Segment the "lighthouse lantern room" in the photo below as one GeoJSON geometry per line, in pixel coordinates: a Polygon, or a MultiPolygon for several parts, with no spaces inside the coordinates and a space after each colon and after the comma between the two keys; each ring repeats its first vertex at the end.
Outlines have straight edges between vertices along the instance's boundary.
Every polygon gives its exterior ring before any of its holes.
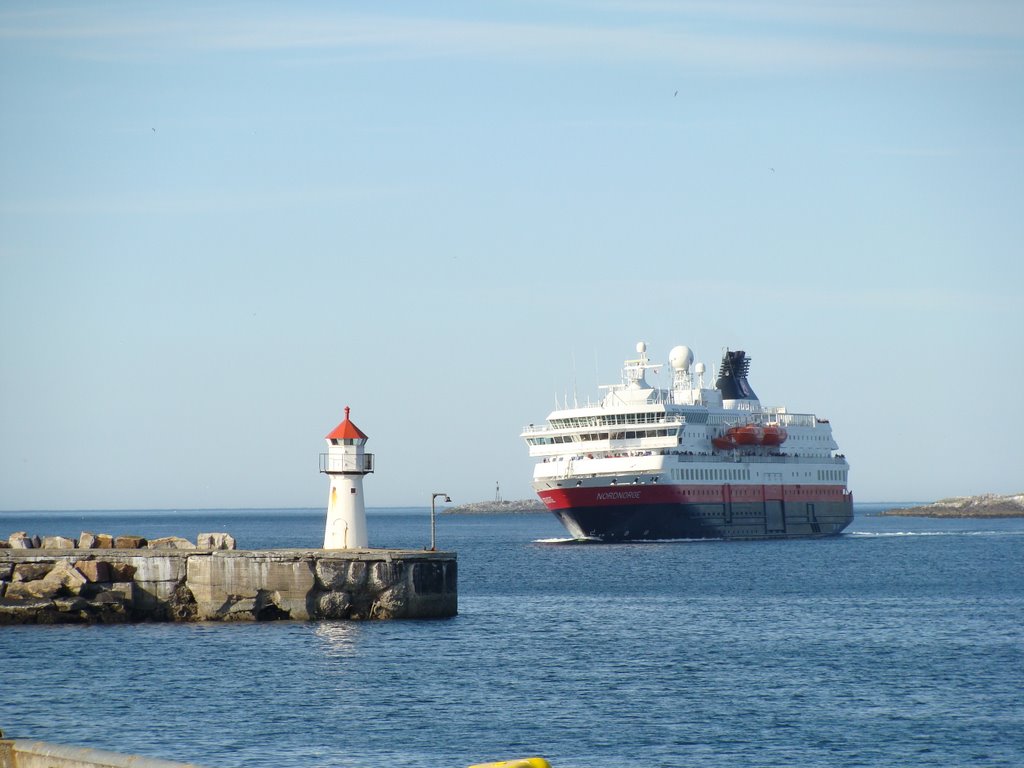
{"type": "Polygon", "coordinates": [[[328,451],[320,456],[320,472],[328,475],[330,482],[324,545],[324,549],[355,549],[368,547],[365,507],[362,488],[363,476],[373,471],[373,454],[365,453],[364,449],[368,438],[349,418],[350,408],[345,406],[345,419],[326,436],[328,451]]]}

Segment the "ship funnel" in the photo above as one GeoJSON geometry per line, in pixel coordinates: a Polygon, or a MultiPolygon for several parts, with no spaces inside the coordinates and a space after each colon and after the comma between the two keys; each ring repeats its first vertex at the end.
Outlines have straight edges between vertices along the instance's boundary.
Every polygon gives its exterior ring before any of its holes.
{"type": "Polygon", "coordinates": [[[716,387],[722,394],[723,401],[736,400],[758,400],[747,379],[747,375],[749,371],[750,361],[746,356],[744,351],[732,351],[726,350],[719,371],[716,387]]]}

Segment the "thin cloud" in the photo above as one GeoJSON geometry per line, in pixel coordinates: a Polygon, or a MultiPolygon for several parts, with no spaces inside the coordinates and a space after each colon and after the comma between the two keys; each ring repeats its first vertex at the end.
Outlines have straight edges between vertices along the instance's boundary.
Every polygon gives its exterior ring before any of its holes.
{"type": "MultiPolygon", "coordinates": [[[[339,14],[228,15],[202,10],[190,15],[144,15],[102,18],[87,10],[57,14],[7,14],[0,16],[0,40],[24,44],[59,43],[64,55],[115,59],[158,56],[190,50],[213,53],[267,52],[368,59],[515,59],[525,61],[657,61],[679,66],[743,74],[793,71],[1000,67],[1022,65],[1021,50],[989,45],[968,33],[955,35],[947,30],[958,17],[950,11],[941,25],[929,20],[913,28],[923,34],[898,37],[876,31],[892,29],[891,13],[870,4],[840,13],[802,3],[776,4],[767,9],[744,3],[707,4],[697,3],[676,6],[667,20],[647,6],[648,13],[624,13],[586,25],[574,24],[339,14]]],[[[1002,29],[1005,37],[1014,37],[1015,24],[974,23],[973,29],[1002,29]]],[[[1003,14],[1012,20],[1015,16],[1009,9],[1003,14]]]]}
{"type": "Polygon", "coordinates": [[[879,33],[899,32],[914,35],[938,35],[960,39],[977,38],[1024,40],[1024,5],[1014,0],[978,0],[970,3],[959,0],[866,0],[843,3],[823,3],[818,0],[794,0],[770,2],[730,1],[666,2],[638,0],[580,0],[576,6],[636,15],[658,14],[667,17],[683,16],[741,24],[777,24],[797,28],[812,27],[846,31],[867,30],[879,33]]]}
{"type": "Polygon", "coordinates": [[[242,192],[235,188],[211,190],[205,193],[185,192],[179,195],[163,193],[128,195],[70,195],[41,198],[20,197],[16,200],[0,200],[0,215],[14,217],[84,215],[111,216],[140,215],[180,215],[258,211],[278,211],[289,208],[329,207],[370,200],[391,201],[421,198],[425,191],[408,185],[369,185],[307,186],[292,188],[275,187],[271,189],[242,192]]]}

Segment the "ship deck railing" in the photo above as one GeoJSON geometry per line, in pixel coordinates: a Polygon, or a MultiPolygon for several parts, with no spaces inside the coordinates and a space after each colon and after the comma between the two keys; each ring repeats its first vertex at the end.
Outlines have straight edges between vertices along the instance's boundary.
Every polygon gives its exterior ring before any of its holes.
{"type": "Polygon", "coordinates": [[[541,463],[552,463],[560,461],[574,461],[648,457],[655,456],[673,457],[679,462],[735,464],[753,460],[759,463],[782,464],[846,464],[846,457],[840,453],[834,456],[804,456],[791,454],[779,455],[751,453],[728,455],[672,451],[628,451],[619,453],[591,454],[567,454],[545,457],[541,463]]]}
{"type": "MultiPolygon", "coordinates": [[[[690,423],[683,414],[676,412],[663,413],[656,411],[643,412],[647,419],[635,419],[636,413],[621,414],[615,410],[608,414],[558,418],[566,423],[554,425],[549,422],[528,425],[522,428],[521,435],[575,434],[594,429],[605,431],[627,427],[649,427],[653,425],[679,426],[690,423]],[[616,420],[619,415],[630,417],[622,421],[616,420]]],[[[829,423],[811,414],[786,412],[775,409],[767,409],[762,411],[742,411],[736,410],[716,412],[710,415],[716,419],[715,424],[738,426],[750,424],[765,426],[798,427],[814,427],[821,423],[829,423]]]]}

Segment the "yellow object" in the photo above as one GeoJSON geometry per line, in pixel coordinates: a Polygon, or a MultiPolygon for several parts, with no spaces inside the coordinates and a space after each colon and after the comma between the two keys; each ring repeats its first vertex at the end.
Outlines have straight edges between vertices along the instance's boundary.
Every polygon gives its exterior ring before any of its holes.
{"type": "Polygon", "coordinates": [[[512,760],[487,763],[470,766],[467,768],[551,768],[550,764],[546,759],[539,757],[531,757],[512,760]]]}

